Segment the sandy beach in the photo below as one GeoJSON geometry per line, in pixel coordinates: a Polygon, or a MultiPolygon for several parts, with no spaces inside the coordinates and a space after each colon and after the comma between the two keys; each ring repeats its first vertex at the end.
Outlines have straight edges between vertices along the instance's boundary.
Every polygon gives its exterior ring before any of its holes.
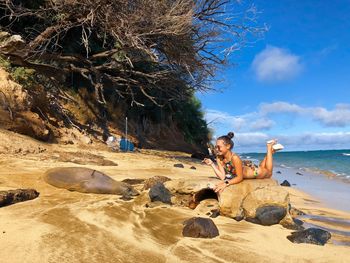
{"type": "MultiPolygon", "coordinates": [[[[307,223],[332,230],[332,239],[324,246],[291,243],[286,237],[293,231],[284,228],[280,225],[262,226],[221,216],[213,219],[221,234],[213,239],[202,239],[186,238],[182,236],[183,221],[197,215],[195,211],[188,208],[174,207],[165,204],[154,208],[144,207],[144,199],[148,195],[141,195],[130,201],[124,201],[115,195],[84,194],[56,188],[45,183],[42,179],[43,174],[48,168],[79,166],[92,168],[104,172],[116,180],[131,178],[147,178],[157,175],[167,176],[172,179],[177,178],[204,177],[211,176],[210,168],[192,159],[186,153],[147,150],[131,153],[116,153],[103,148],[92,151],[87,147],[47,145],[41,144],[46,149],[40,153],[4,153],[0,155],[1,160],[0,183],[1,190],[21,188],[35,188],[41,195],[36,199],[0,208],[0,257],[7,262],[133,262],[142,260],[144,262],[347,262],[350,255],[349,243],[350,223],[350,213],[326,207],[324,202],[297,189],[301,183],[288,179],[297,186],[286,187],[290,194],[292,206],[306,213],[303,220],[307,223]],[[173,167],[174,163],[182,163],[184,168],[173,167]],[[195,170],[189,168],[195,166],[195,170]],[[96,163],[97,159],[101,164],[96,163]]],[[[281,174],[274,175],[275,179],[285,179],[288,173],[286,168],[281,174]]],[[[24,139],[27,145],[36,144],[34,140],[24,139]]]]}

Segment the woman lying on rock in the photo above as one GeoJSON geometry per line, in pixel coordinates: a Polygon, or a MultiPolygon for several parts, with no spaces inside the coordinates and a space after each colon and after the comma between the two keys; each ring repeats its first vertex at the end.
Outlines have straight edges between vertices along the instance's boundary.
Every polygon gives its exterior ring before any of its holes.
{"type": "Polygon", "coordinates": [[[243,163],[239,156],[232,151],[234,144],[232,140],[235,134],[231,132],[227,134],[229,135],[222,136],[218,138],[216,142],[217,158],[217,166],[211,159],[205,158],[203,161],[205,164],[210,165],[213,169],[217,177],[223,180],[214,187],[215,192],[222,192],[227,186],[240,183],[244,179],[260,179],[269,178],[272,176],[273,164],[273,153],[284,148],[281,144],[278,144],[276,140],[271,140],[267,142],[267,152],[265,158],[261,162],[257,168],[255,165],[248,165],[247,163],[243,163]]]}

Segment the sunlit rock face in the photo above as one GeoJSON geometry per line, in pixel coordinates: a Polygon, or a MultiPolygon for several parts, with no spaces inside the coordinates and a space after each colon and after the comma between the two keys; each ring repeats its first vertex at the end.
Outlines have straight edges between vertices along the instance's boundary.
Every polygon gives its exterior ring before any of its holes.
{"type": "Polygon", "coordinates": [[[203,202],[208,199],[217,199],[220,211],[220,215],[230,217],[239,220],[245,219],[248,221],[264,225],[280,224],[285,225],[292,225],[293,221],[289,213],[289,196],[288,192],[278,185],[277,181],[272,179],[263,179],[245,180],[238,184],[228,186],[219,196],[214,192],[213,188],[219,180],[212,178],[192,179],[182,179],[165,182],[165,186],[173,195],[172,200],[181,199],[181,196],[187,196],[189,201],[188,206],[194,209],[203,202]]]}

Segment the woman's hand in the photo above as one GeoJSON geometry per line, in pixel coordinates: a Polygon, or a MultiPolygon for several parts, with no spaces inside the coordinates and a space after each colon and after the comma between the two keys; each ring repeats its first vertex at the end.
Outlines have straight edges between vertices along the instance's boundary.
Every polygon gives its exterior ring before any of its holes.
{"type": "Polygon", "coordinates": [[[214,190],[216,193],[220,193],[229,185],[227,184],[223,181],[219,182],[214,188],[214,190]]]}
{"type": "Polygon", "coordinates": [[[205,159],[201,162],[207,164],[208,165],[212,165],[213,163],[213,161],[212,160],[208,158],[203,158],[205,159]]]}

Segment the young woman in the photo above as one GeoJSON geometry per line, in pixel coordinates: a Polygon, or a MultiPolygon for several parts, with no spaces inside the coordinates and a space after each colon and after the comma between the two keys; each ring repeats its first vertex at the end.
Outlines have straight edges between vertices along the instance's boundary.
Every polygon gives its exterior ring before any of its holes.
{"type": "Polygon", "coordinates": [[[272,140],[267,142],[267,152],[265,158],[261,162],[258,167],[252,166],[248,166],[243,164],[239,156],[232,151],[234,144],[232,140],[235,134],[231,132],[227,134],[229,135],[222,136],[218,138],[216,142],[217,160],[217,166],[212,160],[205,158],[203,161],[205,164],[210,165],[213,169],[217,177],[223,180],[214,187],[215,192],[222,192],[227,186],[240,183],[244,179],[252,179],[259,178],[257,179],[269,178],[272,176],[273,164],[273,158],[272,156],[275,151],[283,149],[283,147],[281,144],[277,144],[277,140],[272,140]]]}

